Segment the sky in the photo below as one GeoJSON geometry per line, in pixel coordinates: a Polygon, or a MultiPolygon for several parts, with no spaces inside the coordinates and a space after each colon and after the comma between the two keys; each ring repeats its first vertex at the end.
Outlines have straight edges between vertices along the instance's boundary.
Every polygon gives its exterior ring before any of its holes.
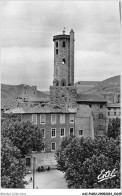
{"type": "Polygon", "coordinates": [[[120,75],[121,69],[120,62],[120,26],[119,5],[118,1],[46,1],[38,0],[24,1],[18,0],[14,1],[8,0],[0,2],[1,22],[1,29],[0,33],[2,38],[1,45],[1,83],[14,85],[25,84],[37,86],[37,90],[49,90],[49,86],[53,84],[54,60],[54,49],[53,36],[56,35],[61,34],[65,26],[66,34],[68,34],[72,28],[75,33],[75,69],[74,78],[75,82],[80,81],[100,81],[116,75],[120,75]]]}

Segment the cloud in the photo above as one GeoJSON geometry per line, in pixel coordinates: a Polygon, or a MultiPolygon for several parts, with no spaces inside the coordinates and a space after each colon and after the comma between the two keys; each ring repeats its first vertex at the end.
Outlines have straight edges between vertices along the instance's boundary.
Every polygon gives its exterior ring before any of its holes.
{"type": "Polygon", "coordinates": [[[51,1],[53,2],[47,1],[20,1],[14,2],[16,1],[7,2],[3,7],[2,12],[2,16],[3,42],[3,46],[7,47],[8,46],[13,46],[18,44],[20,46],[26,46],[35,45],[38,47],[42,42],[42,47],[49,44],[49,37],[51,37],[56,33],[60,33],[64,26],[68,32],[72,27],[76,33],[83,34],[88,34],[88,33],[92,34],[96,33],[97,34],[109,34],[113,35],[116,34],[120,34],[120,28],[118,10],[118,2],[98,2],[88,1],[90,2],[79,1],[73,2],[75,1],[51,1]]]}
{"type": "Polygon", "coordinates": [[[92,80],[96,80],[100,81],[109,77],[117,75],[121,73],[120,56],[116,56],[111,54],[104,53],[103,51],[77,51],[75,57],[76,60],[75,65],[75,81],[84,80],[88,80],[86,79],[92,80]]]}
{"type": "Polygon", "coordinates": [[[71,28],[73,28],[75,32],[75,81],[82,80],[101,80],[111,76],[120,74],[120,32],[119,9],[118,2],[112,1],[107,2],[101,1],[7,1],[2,4],[1,14],[2,16],[2,28],[1,32],[2,40],[2,82],[14,84],[25,83],[32,85],[36,85],[43,89],[48,89],[53,80],[53,50],[53,36],[57,34],[61,34],[61,32],[65,26],[67,35],[71,28]]]}
{"type": "Polygon", "coordinates": [[[14,31],[14,34],[13,31],[3,31],[4,37],[3,35],[2,44],[1,42],[3,48],[4,47],[41,47],[39,48],[47,47],[51,47],[52,45],[52,39],[51,39],[53,35],[51,37],[50,34],[46,34],[42,32],[25,31],[21,30],[22,31],[14,31]]]}
{"type": "Polygon", "coordinates": [[[120,55],[120,36],[108,36],[96,35],[82,34],[78,34],[76,33],[75,37],[76,39],[75,44],[76,50],[89,51],[104,51],[104,52],[113,54],[120,55]]]}

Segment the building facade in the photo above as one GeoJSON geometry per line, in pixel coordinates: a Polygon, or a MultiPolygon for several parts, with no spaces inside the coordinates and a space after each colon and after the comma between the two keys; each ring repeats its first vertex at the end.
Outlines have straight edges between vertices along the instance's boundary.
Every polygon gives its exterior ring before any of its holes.
{"type": "Polygon", "coordinates": [[[39,105],[35,107],[30,109],[21,115],[23,120],[27,120],[31,122],[36,125],[38,125],[43,133],[43,140],[45,147],[43,150],[43,152],[49,153],[50,152],[54,152],[58,149],[61,142],[64,137],[68,136],[75,135],[75,116],[76,110],[72,110],[72,111],[69,110],[56,105],[54,106],[47,106],[43,107],[39,105]]]}
{"type": "Polygon", "coordinates": [[[107,103],[105,99],[100,97],[96,95],[86,94],[78,94],[77,99],[77,103],[78,107],[76,115],[76,134],[81,129],[84,137],[90,137],[94,139],[95,136],[99,136],[104,135],[107,129],[108,122],[107,115],[107,110],[106,103],[107,103]],[[86,118],[87,116],[87,120],[86,122],[86,118]],[[80,119],[79,121],[77,120],[80,119]],[[88,119],[89,117],[89,121],[88,119]]]}
{"type": "Polygon", "coordinates": [[[33,124],[38,126],[43,135],[43,141],[44,147],[40,154],[40,152],[36,152],[32,154],[28,154],[25,159],[25,163],[27,168],[33,168],[33,157],[37,158],[36,159],[36,168],[42,165],[50,165],[51,168],[56,167],[55,155],[56,149],[57,151],[59,147],[61,142],[64,137],[74,136],[75,134],[75,121],[76,109],[69,109],[56,105],[49,105],[45,106],[40,105],[30,108],[14,108],[11,110],[6,111],[7,114],[12,113],[21,114],[21,119],[24,121],[29,121],[33,124]]]}
{"type": "Polygon", "coordinates": [[[107,106],[108,114],[108,118],[109,120],[117,118],[120,118],[121,116],[121,112],[120,103],[108,103],[107,106]]]}

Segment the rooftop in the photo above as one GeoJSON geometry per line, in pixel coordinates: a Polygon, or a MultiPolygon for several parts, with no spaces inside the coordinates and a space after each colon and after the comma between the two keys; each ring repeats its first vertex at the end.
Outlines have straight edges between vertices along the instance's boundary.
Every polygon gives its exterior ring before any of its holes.
{"type": "Polygon", "coordinates": [[[1,101],[1,109],[9,109],[17,106],[18,102],[16,99],[12,99],[2,98],[1,101]]]}
{"type": "Polygon", "coordinates": [[[78,94],[77,99],[76,101],[79,102],[107,102],[107,100],[103,98],[98,96],[99,95],[93,94],[78,94]]]}
{"type": "Polygon", "coordinates": [[[24,98],[24,101],[31,102],[49,102],[50,98],[49,100],[49,97],[44,97],[40,98],[34,97],[27,97],[29,98],[24,98]]]}
{"type": "Polygon", "coordinates": [[[6,113],[29,113],[33,114],[36,113],[34,114],[41,113],[66,113],[64,114],[69,113],[76,113],[76,108],[65,108],[58,105],[48,105],[44,106],[38,105],[32,108],[28,107],[29,108],[24,108],[20,107],[11,109],[5,112],[6,113]]]}
{"type": "Polygon", "coordinates": [[[60,39],[70,39],[70,35],[62,34],[63,35],[59,35],[53,36],[53,41],[60,39]]]}

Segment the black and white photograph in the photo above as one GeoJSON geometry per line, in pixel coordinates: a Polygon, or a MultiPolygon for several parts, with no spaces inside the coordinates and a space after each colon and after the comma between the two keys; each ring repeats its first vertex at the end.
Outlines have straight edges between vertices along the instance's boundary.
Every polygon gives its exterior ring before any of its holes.
{"type": "Polygon", "coordinates": [[[122,28],[121,17],[122,1],[107,1],[63,0],[51,1],[45,0],[1,0],[0,4],[1,22],[1,28],[0,32],[1,42],[1,147],[1,195],[9,194],[10,195],[64,195],[122,195],[121,188],[121,126],[121,69],[122,65],[121,56],[121,41],[122,28]]]}

